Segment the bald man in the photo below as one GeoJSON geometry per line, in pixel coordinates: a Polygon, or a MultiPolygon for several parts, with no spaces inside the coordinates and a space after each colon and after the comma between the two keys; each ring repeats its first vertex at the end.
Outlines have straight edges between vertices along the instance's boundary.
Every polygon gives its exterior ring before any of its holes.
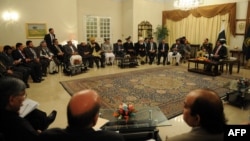
{"type": "Polygon", "coordinates": [[[109,131],[95,131],[92,127],[96,125],[98,119],[100,106],[100,98],[96,91],[90,90],[83,90],[73,95],[68,104],[67,109],[68,126],[65,129],[55,128],[50,129],[44,132],[40,135],[40,140],[43,141],[124,141],[123,136],[115,132],[109,131]]]}
{"type": "Polygon", "coordinates": [[[191,127],[192,127],[191,131],[183,134],[172,137],[173,138],[165,139],[168,141],[202,141],[222,141],[223,139],[223,127],[226,125],[226,121],[222,102],[217,93],[212,90],[208,89],[197,89],[192,91],[186,96],[186,97],[184,101],[183,120],[191,127]]]}

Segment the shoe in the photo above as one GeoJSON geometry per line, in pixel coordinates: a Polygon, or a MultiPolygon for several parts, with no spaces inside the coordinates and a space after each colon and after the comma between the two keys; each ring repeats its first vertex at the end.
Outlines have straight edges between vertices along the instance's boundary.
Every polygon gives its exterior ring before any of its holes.
{"type": "Polygon", "coordinates": [[[49,125],[54,122],[55,119],[57,114],[57,111],[53,110],[47,117],[47,121],[48,125],[49,125]]]}
{"type": "Polygon", "coordinates": [[[176,63],[176,66],[180,65],[178,64],[180,63],[176,63]]]}
{"type": "Polygon", "coordinates": [[[56,73],[54,72],[50,73],[52,72],[48,73],[53,75],[54,74],[56,73]]]}
{"type": "Polygon", "coordinates": [[[27,82],[26,84],[26,88],[30,88],[30,86],[27,82]]]}
{"type": "Polygon", "coordinates": [[[41,82],[38,78],[37,80],[33,80],[34,83],[41,83],[41,82]]]}
{"type": "Polygon", "coordinates": [[[44,72],[42,75],[43,77],[47,77],[47,76],[44,72]]]}
{"type": "Polygon", "coordinates": [[[160,63],[157,63],[157,65],[160,65],[160,63]]]}
{"type": "Polygon", "coordinates": [[[53,71],[53,73],[58,73],[58,71],[53,71]]]}
{"type": "Polygon", "coordinates": [[[170,62],[167,62],[167,65],[170,65],[170,62]]]}
{"type": "Polygon", "coordinates": [[[44,81],[44,80],[45,79],[41,78],[37,80],[44,81]]]}

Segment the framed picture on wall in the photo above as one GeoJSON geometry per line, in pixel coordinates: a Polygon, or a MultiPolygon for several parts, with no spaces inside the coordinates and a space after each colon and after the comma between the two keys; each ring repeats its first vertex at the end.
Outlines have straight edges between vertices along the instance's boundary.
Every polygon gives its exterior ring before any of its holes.
{"type": "Polygon", "coordinates": [[[44,35],[47,34],[47,28],[46,23],[26,23],[26,37],[29,38],[34,38],[32,39],[36,38],[38,39],[40,38],[44,38],[44,35]]]}
{"type": "Polygon", "coordinates": [[[246,20],[244,19],[237,19],[236,22],[236,35],[244,35],[245,34],[246,20]]]}

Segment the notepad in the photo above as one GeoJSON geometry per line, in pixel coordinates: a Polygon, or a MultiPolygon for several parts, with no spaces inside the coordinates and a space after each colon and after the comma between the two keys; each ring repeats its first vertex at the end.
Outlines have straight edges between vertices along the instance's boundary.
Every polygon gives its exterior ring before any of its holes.
{"type": "Polygon", "coordinates": [[[97,122],[95,126],[93,128],[96,130],[101,130],[101,127],[107,123],[108,121],[109,123],[109,120],[102,118],[99,117],[97,122]]]}
{"type": "Polygon", "coordinates": [[[39,103],[35,101],[28,98],[26,98],[23,102],[23,104],[20,109],[19,111],[19,115],[20,117],[24,117],[30,113],[31,112],[38,107],[39,103]]]}

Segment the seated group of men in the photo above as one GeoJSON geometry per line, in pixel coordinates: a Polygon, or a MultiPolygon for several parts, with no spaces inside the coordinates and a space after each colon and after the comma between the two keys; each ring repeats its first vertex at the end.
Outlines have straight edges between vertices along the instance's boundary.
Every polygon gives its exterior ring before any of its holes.
{"type": "Polygon", "coordinates": [[[8,45],[5,45],[2,52],[0,54],[0,76],[3,77],[8,76],[12,76],[20,79],[24,81],[26,85],[26,87],[29,87],[28,81],[29,77],[30,75],[34,83],[39,83],[45,79],[41,78],[47,76],[47,72],[49,69],[49,73],[52,74],[58,73],[57,70],[58,61],[54,56],[54,55],[48,48],[45,41],[42,41],[38,47],[34,47],[32,42],[33,41],[30,40],[26,41],[26,47],[21,43],[16,43],[16,47],[14,48],[8,45]]]}
{"type": "Polygon", "coordinates": [[[105,61],[107,65],[109,65],[113,64],[115,57],[124,58],[124,57],[128,57],[136,60],[139,59],[139,64],[143,65],[148,62],[151,66],[154,61],[156,57],[157,63],[159,66],[161,59],[163,56],[163,60],[162,64],[165,65],[167,59],[167,64],[171,64],[170,63],[172,59],[172,56],[176,56],[176,65],[178,65],[182,55],[185,60],[189,53],[190,55],[190,47],[186,40],[184,40],[184,38],[177,39],[175,44],[173,44],[169,51],[169,45],[163,40],[162,40],[157,47],[157,42],[154,42],[153,37],[143,39],[145,38],[140,37],[138,41],[138,42],[133,43],[131,40],[131,36],[129,36],[124,43],[120,39],[115,43],[112,45],[109,40],[110,39],[105,39],[103,44],[101,46],[96,42],[94,38],[89,38],[89,43],[83,42],[79,44],[77,48],[79,55],[81,55],[83,59],[83,63],[86,64],[89,62],[89,67],[92,68],[93,66],[93,62],[95,62],[98,68],[99,66],[99,60],[101,63],[101,67],[105,67],[105,61]]]}

